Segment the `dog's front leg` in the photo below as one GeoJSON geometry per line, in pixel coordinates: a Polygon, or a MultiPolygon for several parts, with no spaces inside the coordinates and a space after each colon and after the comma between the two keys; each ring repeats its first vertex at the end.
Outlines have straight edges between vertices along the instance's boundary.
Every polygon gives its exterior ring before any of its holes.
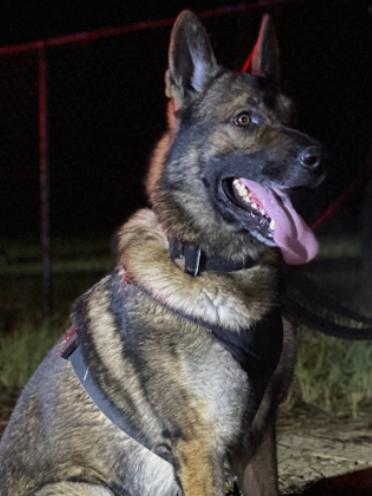
{"type": "Polygon", "coordinates": [[[240,487],[244,496],[279,496],[277,479],[278,480],[275,432],[275,422],[273,418],[266,428],[261,439],[254,452],[244,464],[244,454],[240,453],[241,458],[235,466],[237,473],[240,487]]]}
{"type": "Polygon", "coordinates": [[[176,450],[177,466],[177,476],[182,489],[182,496],[224,496],[224,486],[223,463],[221,457],[216,454],[215,450],[208,448],[208,441],[201,436],[197,439],[185,440],[180,440],[177,444],[176,450]]]}

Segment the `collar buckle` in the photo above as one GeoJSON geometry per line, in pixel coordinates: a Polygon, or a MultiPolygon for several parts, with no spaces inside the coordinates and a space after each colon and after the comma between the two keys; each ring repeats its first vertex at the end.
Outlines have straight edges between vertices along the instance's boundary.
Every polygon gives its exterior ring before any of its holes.
{"type": "Polygon", "coordinates": [[[169,252],[172,259],[175,260],[183,257],[185,263],[184,266],[184,271],[194,277],[198,276],[202,270],[202,262],[204,258],[204,254],[200,247],[196,246],[191,243],[186,243],[176,239],[172,238],[169,241],[169,252]]]}
{"type": "Polygon", "coordinates": [[[200,273],[201,269],[201,264],[203,256],[203,253],[200,247],[188,244],[184,246],[184,251],[183,249],[184,254],[185,266],[184,268],[185,272],[193,276],[193,277],[197,277],[200,273]]]}

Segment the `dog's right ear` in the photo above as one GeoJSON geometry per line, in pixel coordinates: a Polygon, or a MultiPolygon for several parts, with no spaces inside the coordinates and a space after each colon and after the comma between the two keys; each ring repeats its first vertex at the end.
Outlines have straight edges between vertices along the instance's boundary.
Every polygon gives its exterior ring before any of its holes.
{"type": "Polygon", "coordinates": [[[250,71],[253,75],[265,77],[270,79],[277,84],[279,84],[280,77],[279,58],[279,46],[272,18],[267,14],[265,14],[262,19],[258,38],[250,58],[251,58],[251,69],[250,71]]]}
{"type": "Polygon", "coordinates": [[[166,95],[170,98],[174,99],[176,109],[181,108],[197,94],[203,91],[210,77],[214,75],[218,68],[215,58],[207,33],[196,15],[189,11],[185,10],[178,17],[173,27],[170,40],[168,64],[168,69],[166,73],[166,95]]]}

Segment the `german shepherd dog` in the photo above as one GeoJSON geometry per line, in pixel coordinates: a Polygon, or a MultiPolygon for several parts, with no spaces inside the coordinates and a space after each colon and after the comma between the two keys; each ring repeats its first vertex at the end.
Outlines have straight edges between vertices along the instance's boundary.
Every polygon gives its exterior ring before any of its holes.
{"type": "Polygon", "coordinates": [[[243,495],[271,496],[278,495],[274,429],[276,408],[289,386],[295,351],[293,329],[281,318],[277,276],[279,263],[304,264],[316,255],[317,245],[314,235],[291,204],[290,193],[295,187],[317,187],[324,175],[323,158],[319,143],[291,126],[291,103],[280,91],[278,81],[278,48],[270,19],[265,16],[254,51],[250,73],[235,73],[218,65],[204,28],[195,15],[186,10],[177,18],[171,35],[165,93],[169,99],[169,129],[154,151],[146,187],[152,208],[140,210],[120,229],[118,237],[118,261],[116,269],[78,299],[73,308],[71,332],[48,355],[23,390],[0,444],[0,496],[223,496],[226,467],[235,475],[243,495]]]}

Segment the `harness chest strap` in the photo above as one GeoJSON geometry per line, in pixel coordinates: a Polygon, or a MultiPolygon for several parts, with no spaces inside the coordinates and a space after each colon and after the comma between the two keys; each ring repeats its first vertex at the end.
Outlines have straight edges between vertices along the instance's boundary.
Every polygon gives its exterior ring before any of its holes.
{"type": "Polygon", "coordinates": [[[76,374],[84,388],[100,411],[115,425],[138,443],[170,464],[170,457],[152,445],[150,441],[137,427],[113,402],[106,394],[98,383],[94,379],[84,358],[77,327],[73,325],[67,332],[65,336],[64,347],[61,354],[61,358],[69,359],[76,374]]]}

